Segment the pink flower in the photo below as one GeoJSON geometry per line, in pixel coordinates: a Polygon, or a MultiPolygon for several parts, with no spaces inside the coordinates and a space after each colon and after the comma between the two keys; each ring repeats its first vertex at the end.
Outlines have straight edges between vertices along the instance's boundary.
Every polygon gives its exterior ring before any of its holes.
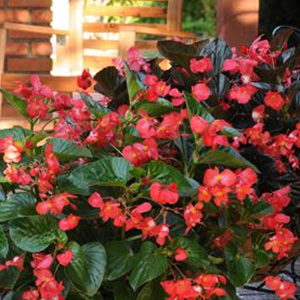
{"type": "Polygon", "coordinates": [[[71,261],[73,257],[73,253],[72,250],[68,250],[64,252],[65,253],[59,254],[57,255],[57,259],[59,263],[63,266],[68,266],[71,261]]]}
{"type": "Polygon", "coordinates": [[[193,73],[205,73],[211,71],[213,68],[213,66],[210,58],[203,58],[199,60],[198,60],[194,58],[190,60],[190,68],[193,73]]]}
{"type": "Polygon", "coordinates": [[[197,101],[200,102],[206,100],[210,97],[211,93],[210,89],[209,88],[206,84],[202,83],[200,83],[193,86],[192,87],[192,94],[197,101]]]}
{"type": "Polygon", "coordinates": [[[81,217],[70,214],[67,218],[63,219],[62,218],[59,222],[59,227],[62,231],[66,231],[71,230],[77,227],[81,218],[81,217]]]}
{"type": "Polygon", "coordinates": [[[188,254],[187,253],[184,249],[180,248],[178,248],[175,253],[175,260],[181,262],[179,261],[183,261],[187,259],[188,258],[188,254]]]}
{"type": "Polygon", "coordinates": [[[164,204],[176,204],[179,198],[178,188],[176,183],[172,183],[167,185],[163,185],[157,182],[151,184],[150,189],[150,193],[151,199],[159,203],[164,204]]]}

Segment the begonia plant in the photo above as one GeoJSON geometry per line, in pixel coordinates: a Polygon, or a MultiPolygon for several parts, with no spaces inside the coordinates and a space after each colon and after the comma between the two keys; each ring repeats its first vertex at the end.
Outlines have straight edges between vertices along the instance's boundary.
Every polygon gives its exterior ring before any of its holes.
{"type": "Polygon", "coordinates": [[[276,273],[298,252],[300,179],[299,175],[300,121],[300,58],[299,49],[285,47],[291,31],[287,30],[270,42],[259,38],[249,47],[230,49],[222,40],[202,41],[187,45],[179,40],[158,42],[158,50],[170,63],[162,68],[161,58],[143,59],[135,48],[131,48],[125,61],[115,60],[116,67],[108,67],[96,74],[94,90],[102,94],[99,101],[93,100],[93,95],[86,91],[94,82],[87,69],[78,78],[81,99],[54,92],[42,84],[37,76],[31,76],[31,85],[19,85],[13,93],[2,90],[7,101],[21,113],[28,122],[29,128],[16,127],[0,130],[1,173],[0,214],[0,283],[1,299],[8,300],[105,300],[161,300],[238,299],[236,288],[261,279],[282,300],[293,299],[297,287],[292,283],[283,281],[276,273]]]}

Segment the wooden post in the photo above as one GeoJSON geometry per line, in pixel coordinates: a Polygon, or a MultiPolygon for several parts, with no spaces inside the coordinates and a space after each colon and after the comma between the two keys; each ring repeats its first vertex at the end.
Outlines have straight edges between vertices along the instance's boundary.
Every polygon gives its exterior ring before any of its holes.
{"type": "MultiPolygon", "coordinates": [[[[5,55],[7,36],[7,29],[3,28],[0,28],[0,72],[1,88],[2,86],[2,78],[5,71],[5,55]]],[[[0,120],[2,116],[3,97],[2,93],[0,93],[0,120]]]]}
{"type": "Polygon", "coordinates": [[[217,34],[223,39],[231,46],[239,46],[240,44],[244,44],[249,45],[256,38],[258,34],[259,16],[259,0],[217,0],[217,34]]]}
{"type": "Polygon", "coordinates": [[[181,23],[182,21],[182,12],[183,0],[169,0],[168,3],[167,22],[167,31],[170,32],[180,32],[182,29],[181,23]]]}
{"type": "Polygon", "coordinates": [[[133,26],[120,26],[119,37],[118,51],[118,55],[121,59],[125,59],[127,57],[127,53],[130,48],[134,46],[135,46],[136,37],[136,33],[133,26]]]}
{"type": "Polygon", "coordinates": [[[70,70],[72,75],[76,75],[81,73],[84,67],[83,62],[83,4],[84,6],[83,0],[70,0],[70,16],[69,14],[70,22],[69,50],[70,70]]]}

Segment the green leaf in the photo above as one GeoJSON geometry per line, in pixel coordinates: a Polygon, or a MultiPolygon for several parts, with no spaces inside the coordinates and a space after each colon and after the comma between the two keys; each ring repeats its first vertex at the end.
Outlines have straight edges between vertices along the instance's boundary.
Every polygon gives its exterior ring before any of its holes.
{"type": "Polygon", "coordinates": [[[114,283],[113,293],[114,297],[114,300],[135,300],[136,298],[133,291],[128,285],[123,282],[118,282],[114,283]]]}
{"type": "MultiPolygon", "coordinates": [[[[190,119],[194,116],[197,115],[209,122],[216,120],[212,114],[210,113],[209,109],[205,107],[202,103],[200,103],[190,94],[185,92],[184,95],[185,97],[190,119]]],[[[227,127],[227,126],[220,132],[224,135],[228,137],[236,137],[241,135],[241,133],[236,129],[232,127],[227,127]]]]}
{"type": "Polygon", "coordinates": [[[128,92],[130,102],[132,102],[140,92],[144,90],[144,87],[140,80],[138,79],[136,74],[132,71],[126,63],[125,64],[125,74],[128,92]]]}
{"type": "Polygon", "coordinates": [[[107,254],[107,265],[106,276],[108,280],[112,281],[121,277],[127,273],[130,272],[133,266],[133,253],[129,246],[124,242],[120,241],[114,241],[105,245],[106,250],[107,254]]]}
{"type": "Polygon", "coordinates": [[[150,282],[143,287],[137,298],[137,300],[160,300],[165,299],[166,295],[159,281],[155,280],[150,282]]]}
{"type": "Polygon", "coordinates": [[[99,118],[103,117],[103,115],[111,113],[112,111],[109,109],[100,104],[91,98],[91,97],[84,93],[80,93],[81,98],[84,102],[88,108],[90,112],[99,118]]]}
{"type": "Polygon", "coordinates": [[[201,267],[210,265],[209,261],[208,256],[204,248],[197,243],[197,242],[184,237],[177,237],[179,238],[175,238],[171,246],[173,251],[175,251],[179,248],[180,248],[184,249],[188,254],[188,258],[183,262],[196,267],[201,267]]]}
{"type": "Polygon", "coordinates": [[[18,193],[14,194],[6,199],[5,201],[0,203],[0,222],[3,222],[21,217],[29,216],[35,214],[35,208],[36,200],[32,194],[30,193],[25,193],[21,192],[23,193],[18,193]]]}
{"type": "Polygon", "coordinates": [[[132,168],[131,164],[128,161],[121,157],[108,157],[99,160],[95,162],[77,167],[67,176],[62,178],[59,182],[61,188],[75,194],[90,195],[91,191],[95,188],[102,186],[121,187],[125,187],[127,182],[130,178],[130,171],[132,168]]]}
{"type": "Polygon", "coordinates": [[[90,243],[80,246],[75,242],[71,242],[67,247],[73,251],[73,258],[69,265],[66,268],[66,272],[68,276],[76,288],[89,296],[92,296],[96,294],[102,283],[105,271],[106,265],[106,254],[105,249],[100,243],[96,242],[90,243]]]}
{"type": "Polygon", "coordinates": [[[16,109],[27,119],[28,119],[28,115],[26,110],[27,108],[27,102],[22,98],[13,94],[13,93],[0,89],[4,97],[9,103],[10,105],[16,109]]]}
{"type": "Polygon", "coordinates": [[[130,285],[133,289],[135,291],[141,286],[146,283],[156,278],[165,273],[168,267],[168,260],[166,256],[158,252],[156,247],[153,243],[149,242],[145,242],[142,246],[140,253],[136,255],[134,261],[134,265],[133,270],[130,276],[129,281],[130,285]]]}
{"type": "Polygon", "coordinates": [[[221,165],[234,168],[245,168],[249,167],[253,169],[255,172],[259,173],[259,171],[256,166],[246,159],[234,149],[229,147],[221,150],[210,150],[203,154],[200,159],[199,164],[217,165],[221,165]]]}
{"type": "Polygon", "coordinates": [[[94,297],[90,297],[82,293],[74,288],[71,288],[71,289],[68,293],[66,300],[101,300],[103,299],[101,294],[99,293],[95,294],[94,297]]]}
{"type": "Polygon", "coordinates": [[[38,215],[38,216],[27,217],[27,218],[16,219],[10,222],[9,232],[12,240],[16,246],[25,251],[32,252],[39,252],[44,250],[53,243],[64,238],[65,234],[59,230],[58,225],[56,220],[49,216],[38,215]]]}
{"type": "MultiPolygon", "coordinates": [[[[4,290],[9,290],[13,289],[17,282],[19,278],[21,271],[16,267],[12,266],[8,268],[7,269],[0,272],[0,290],[6,289],[4,290]]],[[[18,298],[15,300],[19,299],[21,298],[18,298]]]]}
{"type": "Polygon", "coordinates": [[[184,177],[184,175],[175,168],[164,163],[165,162],[157,161],[151,161],[148,165],[148,172],[153,180],[154,178],[156,182],[157,181],[160,181],[165,184],[172,183],[174,182],[177,183],[179,191],[180,191],[181,195],[186,194],[188,194],[193,188],[190,183],[188,179],[184,177]]]}
{"type": "Polygon", "coordinates": [[[251,279],[255,273],[255,268],[254,264],[249,261],[245,256],[240,254],[234,257],[228,252],[226,252],[226,261],[229,278],[231,282],[235,287],[239,287],[244,285],[248,283],[251,279]]]}
{"type": "Polygon", "coordinates": [[[270,204],[268,202],[260,201],[251,209],[250,213],[258,217],[260,217],[268,215],[274,212],[274,207],[270,204]]]}
{"type": "Polygon", "coordinates": [[[0,130],[0,139],[2,139],[8,136],[11,136],[16,140],[23,142],[25,141],[27,136],[31,134],[31,132],[21,127],[15,126],[15,127],[7,129],[4,129],[0,130]]]}
{"type": "Polygon", "coordinates": [[[269,255],[266,251],[262,250],[257,250],[254,252],[254,256],[255,262],[256,267],[262,267],[268,265],[269,265],[270,259],[269,255]]]}
{"type": "Polygon", "coordinates": [[[54,154],[58,156],[59,160],[64,161],[76,160],[77,159],[81,157],[90,158],[92,158],[92,154],[89,149],[83,146],[77,145],[74,142],[58,138],[53,138],[55,139],[51,139],[51,143],[53,146],[53,150],[54,154]]]}
{"type": "Polygon", "coordinates": [[[150,102],[146,100],[144,100],[140,102],[138,102],[137,109],[137,110],[141,111],[140,110],[146,111],[149,116],[154,117],[159,116],[170,113],[170,112],[175,111],[175,109],[171,102],[166,100],[167,99],[159,98],[158,100],[154,102],[150,102]]]}
{"type": "Polygon", "coordinates": [[[5,234],[5,232],[4,232],[2,227],[0,227],[0,257],[2,258],[6,258],[6,257],[8,253],[9,247],[7,238],[5,234]]]}

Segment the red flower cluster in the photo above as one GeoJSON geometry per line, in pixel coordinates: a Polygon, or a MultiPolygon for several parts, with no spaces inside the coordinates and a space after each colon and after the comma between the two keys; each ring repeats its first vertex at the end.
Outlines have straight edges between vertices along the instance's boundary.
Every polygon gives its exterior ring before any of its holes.
{"type": "Polygon", "coordinates": [[[280,277],[269,276],[265,278],[265,283],[267,287],[274,291],[275,291],[276,295],[282,300],[295,299],[295,295],[294,295],[297,289],[295,284],[290,282],[283,281],[280,277]]]}
{"type": "Polygon", "coordinates": [[[206,146],[211,147],[215,150],[220,145],[225,147],[229,145],[228,139],[226,136],[219,134],[225,126],[226,127],[231,127],[230,124],[223,120],[217,120],[210,122],[206,121],[206,120],[199,116],[193,116],[190,121],[191,129],[194,133],[199,135],[202,137],[203,143],[206,146]]]}
{"type": "Polygon", "coordinates": [[[24,292],[22,296],[22,300],[37,300],[41,299],[50,300],[64,300],[64,298],[61,294],[64,289],[63,283],[57,281],[51,271],[51,267],[54,261],[52,255],[45,255],[41,253],[33,253],[33,260],[31,263],[32,268],[34,269],[33,273],[36,278],[35,284],[36,288],[29,291],[24,292]]]}
{"type": "Polygon", "coordinates": [[[198,200],[201,202],[209,202],[213,197],[215,205],[219,206],[229,204],[229,194],[231,193],[236,195],[237,199],[241,202],[245,200],[247,196],[256,196],[252,187],[257,181],[257,175],[250,167],[242,171],[238,169],[235,173],[229,169],[225,169],[221,173],[217,167],[214,169],[206,169],[203,180],[203,185],[199,186],[198,200]]]}
{"type": "Polygon", "coordinates": [[[226,285],[226,279],[223,275],[218,275],[204,274],[194,279],[185,279],[177,281],[163,281],[161,284],[167,294],[169,295],[168,300],[195,300],[199,298],[204,299],[208,299],[213,296],[222,297],[226,296],[226,292],[220,285],[226,285]]]}

